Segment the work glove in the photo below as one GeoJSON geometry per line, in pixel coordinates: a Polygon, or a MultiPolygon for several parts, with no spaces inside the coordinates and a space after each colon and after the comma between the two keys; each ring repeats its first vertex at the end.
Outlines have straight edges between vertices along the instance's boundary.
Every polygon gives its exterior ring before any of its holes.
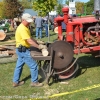
{"type": "Polygon", "coordinates": [[[45,42],[43,41],[38,40],[37,43],[40,44],[45,44],[45,42]]]}
{"type": "Polygon", "coordinates": [[[42,44],[39,44],[39,48],[40,50],[45,49],[47,49],[47,46],[42,44]]]}

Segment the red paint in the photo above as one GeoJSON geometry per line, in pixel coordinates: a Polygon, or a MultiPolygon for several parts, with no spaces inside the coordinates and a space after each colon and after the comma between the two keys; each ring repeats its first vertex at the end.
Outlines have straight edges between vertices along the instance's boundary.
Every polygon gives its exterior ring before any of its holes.
{"type": "Polygon", "coordinates": [[[92,27],[95,28],[95,26],[93,27],[92,25],[96,25],[98,22],[100,25],[100,23],[94,16],[82,17],[77,17],[73,18],[69,17],[69,9],[68,7],[64,7],[63,9],[62,7],[63,17],[59,16],[55,18],[56,23],[57,21],[58,27],[58,39],[60,40],[64,39],[61,37],[63,37],[62,32],[62,28],[61,24],[63,21],[66,25],[66,41],[71,43],[74,44],[74,53],[78,53],[79,50],[78,49],[79,45],[80,47],[80,52],[83,53],[91,52],[89,53],[100,50],[100,47],[98,42],[100,37],[100,31],[92,30],[92,27]],[[97,43],[94,42],[90,42],[90,41],[92,38],[96,39],[94,37],[97,37],[96,40],[97,38],[97,43]],[[93,37],[90,36],[95,36],[93,37]],[[89,38],[90,40],[87,39],[89,38]],[[90,31],[89,29],[90,27],[90,31]],[[85,40],[86,39],[88,40],[85,40]]]}

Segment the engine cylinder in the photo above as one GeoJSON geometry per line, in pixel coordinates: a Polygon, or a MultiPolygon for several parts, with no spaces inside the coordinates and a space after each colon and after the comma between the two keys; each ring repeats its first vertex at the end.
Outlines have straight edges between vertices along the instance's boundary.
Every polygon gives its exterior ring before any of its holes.
{"type": "Polygon", "coordinates": [[[94,0],[94,11],[96,11],[100,10],[100,0],[94,0]]]}

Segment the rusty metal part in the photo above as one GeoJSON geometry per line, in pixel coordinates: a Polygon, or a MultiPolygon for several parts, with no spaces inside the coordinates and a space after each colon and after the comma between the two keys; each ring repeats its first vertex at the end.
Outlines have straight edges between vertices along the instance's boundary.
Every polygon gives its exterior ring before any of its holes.
{"type": "Polygon", "coordinates": [[[34,47],[32,47],[30,48],[31,52],[31,56],[36,60],[51,60],[53,58],[50,56],[43,56],[41,51],[38,49],[34,47]]]}
{"type": "Polygon", "coordinates": [[[50,54],[51,52],[51,47],[53,51],[52,64],[53,68],[57,69],[61,69],[67,67],[71,62],[73,58],[73,48],[72,47],[68,42],[64,41],[57,41],[53,43],[49,46],[48,50],[50,54]]]}
{"type": "MultiPolygon", "coordinates": [[[[79,67],[77,63],[73,65],[69,70],[64,72],[65,73],[58,74],[58,79],[65,79],[63,80],[68,79],[75,77],[78,71],[79,67]]],[[[58,72],[62,71],[63,70],[59,70],[58,72]]]]}

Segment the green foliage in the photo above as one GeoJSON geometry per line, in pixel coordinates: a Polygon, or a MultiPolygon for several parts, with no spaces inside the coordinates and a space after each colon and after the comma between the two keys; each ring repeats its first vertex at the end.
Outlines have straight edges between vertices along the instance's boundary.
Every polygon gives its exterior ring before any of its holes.
{"type": "Polygon", "coordinates": [[[86,5],[86,10],[87,14],[92,14],[92,13],[94,10],[94,0],[91,0],[87,2],[86,5]]]}
{"type": "Polygon", "coordinates": [[[63,14],[62,11],[63,6],[60,4],[58,4],[57,9],[58,14],[61,15],[63,14]]]}
{"type": "Polygon", "coordinates": [[[82,14],[91,15],[94,10],[94,0],[91,0],[86,3],[80,2],[76,2],[76,12],[78,15],[78,13],[82,14]]]}
{"type": "Polygon", "coordinates": [[[10,0],[4,0],[4,6],[5,10],[4,8],[4,14],[5,18],[11,18],[11,19],[15,17],[19,17],[23,12],[23,8],[22,5],[17,1],[19,0],[12,0],[14,1],[10,0]]]}
{"type": "MultiPolygon", "coordinates": [[[[77,1],[76,4],[76,14],[82,14],[86,15],[87,13],[87,15],[91,15],[94,10],[94,0],[90,0],[86,3],[77,1]]],[[[69,5],[69,0],[66,0],[66,4],[69,5]]]]}
{"type": "Polygon", "coordinates": [[[32,8],[32,1],[26,0],[21,0],[20,2],[23,7],[28,9],[31,8],[32,8]]]}
{"type": "Polygon", "coordinates": [[[79,14],[80,13],[81,15],[84,11],[83,12],[84,7],[84,3],[82,2],[76,2],[76,13],[79,14]]]}
{"type": "Polygon", "coordinates": [[[4,7],[4,3],[2,2],[0,2],[0,18],[1,20],[4,16],[4,10],[3,12],[4,7]]]}
{"type": "Polygon", "coordinates": [[[46,16],[50,11],[54,10],[54,8],[57,4],[57,0],[34,0],[33,3],[33,9],[39,13],[40,12],[42,16],[46,16]]]}
{"type": "Polygon", "coordinates": [[[69,5],[69,1],[71,0],[66,0],[66,4],[69,5]]]}

